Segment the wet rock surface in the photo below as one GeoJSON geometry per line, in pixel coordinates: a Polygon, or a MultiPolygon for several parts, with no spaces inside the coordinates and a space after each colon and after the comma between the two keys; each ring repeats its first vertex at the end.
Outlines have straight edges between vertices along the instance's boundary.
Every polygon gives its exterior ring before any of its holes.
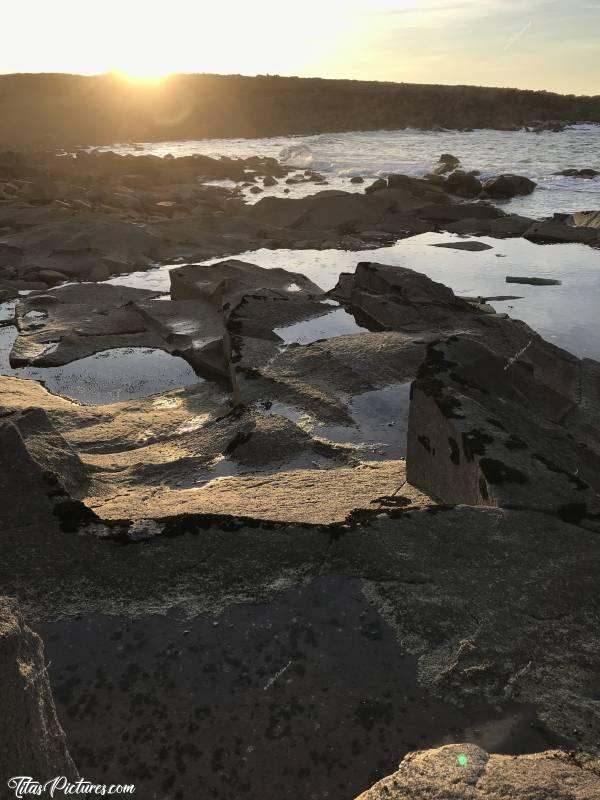
{"type": "Polygon", "coordinates": [[[15,320],[19,333],[10,355],[11,365],[16,367],[28,365],[47,366],[59,366],[104,350],[122,346],[155,347],[161,344],[160,338],[147,328],[134,307],[134,302],[156,296],[152,291],[110,285],[72,284],[54,288],[48,292],[31,293],[16,305],[15,320]]]}

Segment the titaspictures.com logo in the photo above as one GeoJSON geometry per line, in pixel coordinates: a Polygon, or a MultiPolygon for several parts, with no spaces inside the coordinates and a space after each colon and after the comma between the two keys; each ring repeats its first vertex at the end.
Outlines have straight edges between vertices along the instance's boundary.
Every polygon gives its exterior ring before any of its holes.
{"type": "Polygon", "coordinates": [[[70,796],[111,796],[115,797],[120,795],[131,796],[135,793],[135,785],[119,784],[95,784],[82,778],[73,782],[64,776],[58,776],[42,784],[30,776],[14,776],[8,780],[8,786],[14,793],[15,798],[41,797],[60,798],[70,796]]]}

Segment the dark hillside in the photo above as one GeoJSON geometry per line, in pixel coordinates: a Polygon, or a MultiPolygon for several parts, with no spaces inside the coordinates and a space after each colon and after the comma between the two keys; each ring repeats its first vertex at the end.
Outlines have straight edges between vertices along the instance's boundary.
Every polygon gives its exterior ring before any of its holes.
{"type": "Polygon", "coordinates": [[[395,129],[405,127],[474,127],[511,128],[541,121],[600,121],[600,98],[498,88],[405,84],[261,76],[175,75],[157,85],[128,82],[114,75],[88,77],[62,74],[21,74],[0,76],[0,146],[38,147],[191,138],[222,137],[252,137],[357,130],[395,129]]]}

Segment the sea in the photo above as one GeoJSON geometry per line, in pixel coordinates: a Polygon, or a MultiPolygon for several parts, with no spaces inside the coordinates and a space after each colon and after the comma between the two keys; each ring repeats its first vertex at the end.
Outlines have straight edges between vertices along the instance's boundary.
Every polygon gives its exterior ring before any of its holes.
{"type": "MultiPolygon", "coordinates": [[[[443,152],[460,158],[462,169],[479,171],[484,179],[507,171],[534,179],[538,186],[534,194],[505,203],[506,211],[539,218],[562,212],[600,209],[600,178],[589,179],[560,176],[555,173],[568,168],[600,168],[600,125],[573,125],[560,132],[500,131],[485,129],[469,131],[426,131],[411,129],[255,139],[216,139],[118,144],[99,149],[123,153],[183,156],[197,153],[217,157],[244,158],[257,155],[272,157],[301,171],[309,169],[320,173],[328,183],[328,188],[362,192],[365,186],[349,183],[352,177],[359,176],[368,180],[394,173],[422,176],[431,170],[443,152]]],[[[297,197],[316,192],[313,183],[294,185],[288,196],[297,197]]],[[[283,195],[287,186],[283,183],[258,195],[248,195],[248,202],[255,202],[266,194],[283,195]]]]}

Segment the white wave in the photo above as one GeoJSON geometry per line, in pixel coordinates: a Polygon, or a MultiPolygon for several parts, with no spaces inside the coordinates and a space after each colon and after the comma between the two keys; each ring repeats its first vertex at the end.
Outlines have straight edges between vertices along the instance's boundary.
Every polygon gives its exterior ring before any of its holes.
{"type": "Polygon", "coordinates": [[[282,149],[279,155],[280,160],[284,163],[290,166],[309,168],[313,166],[314,162],[314,155],[310,147],[305,144],[292,144],[282,149]]]}

